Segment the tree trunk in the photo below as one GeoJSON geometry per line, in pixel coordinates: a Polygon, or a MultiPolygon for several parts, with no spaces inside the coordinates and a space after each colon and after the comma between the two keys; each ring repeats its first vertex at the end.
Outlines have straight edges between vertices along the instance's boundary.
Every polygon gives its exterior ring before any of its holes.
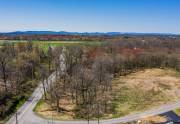
{"type": "Polygon", "coordinates": [[[44,80],[42,81],[43,87],[44,92],[45,100],[47,100],[46,92],[46,88],[44,82],[46,81],[44,80]]]}
{"type": "Polygon", "coordinates": [[[60,112],[59,101],[59,99],[56,100],[57,111],[60,112]]]}
{"type": "Polygon", "coordinates": [[[9,91],[7,89],[7,83],[6,70],[5,65],[2,65],[3,77],[4,85],[5,91],[9,91]]]}

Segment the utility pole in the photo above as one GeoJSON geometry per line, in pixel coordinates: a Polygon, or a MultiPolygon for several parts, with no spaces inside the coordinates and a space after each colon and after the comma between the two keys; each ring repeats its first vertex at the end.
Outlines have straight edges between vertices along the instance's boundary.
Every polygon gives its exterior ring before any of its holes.
{"type": "Polygon", "coordinates": [[[53,109],[51,115],[52,113],[52,124],[53,124],[53,109]]]}
{"type": "Polygon", "coordinates": [[[98,124],[100,124],[100,118],[99,120],[100,116],[99,118],[100,113],[100,109],[99,106],[100,108],[99,103],[98,101],[98,124]]]}
{"type": "Polygon", "coordinates": [[[17,111],[15,115],[16,117],[16,124],[18,124],[18,115],[17,111]]]}

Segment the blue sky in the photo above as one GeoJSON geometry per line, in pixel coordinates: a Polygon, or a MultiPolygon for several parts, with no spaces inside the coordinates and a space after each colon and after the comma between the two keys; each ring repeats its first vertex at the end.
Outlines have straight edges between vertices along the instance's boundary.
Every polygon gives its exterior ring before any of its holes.
{"type": "Polygon", "coordinates": [[[147,32],[176,33],[180,33],[180,0],[0,0],[0,32],[18,31],[33,30],[41,30],[64,31],[90,32],[147,32]]]}

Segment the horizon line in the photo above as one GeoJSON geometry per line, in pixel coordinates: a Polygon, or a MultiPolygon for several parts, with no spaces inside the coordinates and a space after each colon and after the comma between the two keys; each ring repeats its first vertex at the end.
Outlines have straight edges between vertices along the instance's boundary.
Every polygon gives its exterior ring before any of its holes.
{"type": "Polygon", "coordinates": [[[119,33],[126,34],[130,33],[143,34],[169,34],[176,35],[180,35],[180,33],[165,32],[137,32],[129,31],[131,32],[116,31],[104,31],[106,32],[100,31],[88,31],[90,32],[86,31],[66,31],[62,30],[58,31],[52,30],[17,30],[15,31],[0,31],[1,35],[3,32],[4,34],[8,33],[23,32],[54,32],[58,33],[62,32],[71,33],[105,33],[103,34],[110,33],[119,33]]]}

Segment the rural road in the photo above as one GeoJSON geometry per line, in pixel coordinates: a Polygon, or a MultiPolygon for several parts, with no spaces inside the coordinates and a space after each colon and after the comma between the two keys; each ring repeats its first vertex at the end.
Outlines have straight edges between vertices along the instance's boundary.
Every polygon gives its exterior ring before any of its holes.
{"type": "MultiPolygon", "coordinates": [[[[36,89],[32,95],[18,111],[18,116],[17,121],[18,119],[18,124],[87,124],[87,121],[57,121],[47,120],[39,117],[35,115],[35,114],[33,111],[34,108],[38,102],[41,98],[43,94],[43,89],[42,82],[36,89]]],[[[145,117],[150,116],[161,114],[177,108],[180,108],[180,100],[176,102],[164,105],[158,107],[151,110],[140,113],[137,113],[123,117],[114,119],[105,120],[101,120],[100,123],[103,124],[116,124],[122,122],[127,122],[140,119],[145,117]]],[[[5,124],[16,124],[16,115],[15,115],[10,118],[10,120],[5,124]]],[[[49,82],[53,82],[54,79],[55,81],[55,73],[53,73],[48,79],[49,82]]],[[[97,121],[91,121],[90,124],[97,124],[97,121]]]]}

